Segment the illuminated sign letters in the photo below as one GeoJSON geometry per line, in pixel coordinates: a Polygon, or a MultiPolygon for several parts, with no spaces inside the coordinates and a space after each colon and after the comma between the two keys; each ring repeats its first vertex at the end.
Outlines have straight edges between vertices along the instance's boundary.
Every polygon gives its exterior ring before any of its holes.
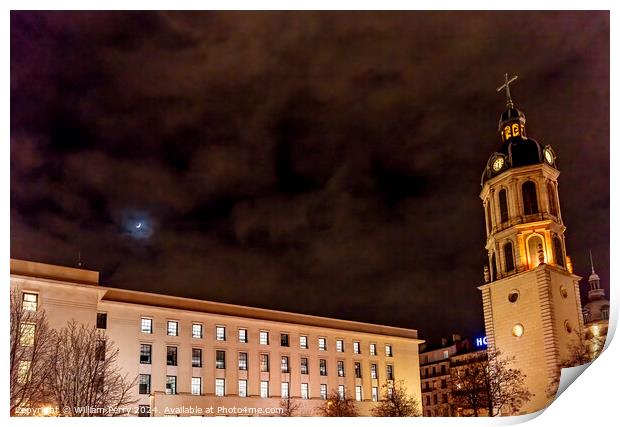
{"type": "Polygon", "coordinates": [[[485,336],[483,337],[476,338],[475,343],[476,347],[483,347],[487,346],[487,337],[485,336]]]}

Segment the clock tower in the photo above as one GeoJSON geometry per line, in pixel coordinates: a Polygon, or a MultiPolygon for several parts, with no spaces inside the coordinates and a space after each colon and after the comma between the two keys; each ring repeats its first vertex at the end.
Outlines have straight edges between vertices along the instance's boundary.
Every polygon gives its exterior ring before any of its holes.
{"type": "Polygon", "coordinates": [[[525,385],[533,396],[521,409],[524,414],[542,409],[549,403],[548,388],[557,376],[561,360],[567,358],[570,341],[577,340],[583,326],[578,284],[580,278],[572,273],[572,266],[565,250],[565,226],[562,219],[558,190],[559,173],[555,153],[550,145],[543,145],[527,136],[525,114],[514,106],[510,93],[510,85],[517,77],[508,80],[507,74],[505,82],[497,91],[506,90],[506,109],[500,117],[498,131],[501,143],[496,151],[489,157],[481,178],[481,197],[486,219],[486,249],[488,262],[484,269],[484,284],[478,288],[482,293],[485,326],[489,348],[501,351],[503,357],[514,358],[513,367],[521,370],[526,376],[525,385]]]}

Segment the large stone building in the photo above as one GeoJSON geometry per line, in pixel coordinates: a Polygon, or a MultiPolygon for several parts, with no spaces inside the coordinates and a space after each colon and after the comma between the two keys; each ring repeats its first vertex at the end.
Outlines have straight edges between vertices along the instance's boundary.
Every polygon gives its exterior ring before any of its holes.
{"type": "Polygon", "coordinates": [[[583,309],[583,315],[585,326],[585,338],[591,358],[597,357],[603,349],[608,331],[609,315],[609,302],[606,298],[604,289],[600,285],[600,278],[595,271],[591,253],[590,252],[591,272],[588,280],[589,284],[589,288],[587,296],[588,300],[583,309]]]}
{"type": "Polygon", "coordinates": [[[577,340],[583,328],[578,282],[581,278],[573,274],[565,249],[565,226],[562,219],[558,189],[559,171],[554,150],[548,145],[543,145],[526,135],[525,114],[515,107],[510,96],[508,79],[500,89],[506,89],[507,105],[499,120],[500,147],[489,158],[483,172],[481,197],[486,218],[488,265],[485,269],[485,284],[479,287],[482,297],[486,331],[489,349],[498,349],[506,356],[515,358],[514,366],[527,375],[525,384],[534,397],[520,409],[524,414],[542,409],[549,403],[548,390],[557,377],[561,360],[568,358],[569,346],[577,340]]]}
{"type": "MultiPolygon", "coordinates": [[[[443,338],[441,346],[434,348],[425,348],[425,344],[422,344],[420,354],[420,374],[422,389],[422,395],[423,415],[427,417],[450,417],[473,416],[473,410],[459,405],[453,397],[452,384],[454,371],[458,369],[467,369],[468,365],[479,362],[480,358],[486,358],[486,344],[474,344],[470,338],[463,338],[458,334],[453,334],[451,339],[443,338]]],[[[488,411],[484,408],[479,408],[477,416],[488,416],[488,411]]],[[[477,340],[482,341],[483,337],[477,340]]]]}
{"type": "Polygon", "coordinates": [[[528,413],[542,409],[549,403],[548,390],[557,376],[561,360],[568,358],[569,346],[577,340],[583,328],[578,282],[581,278],[573,274],[565,249],[564,232],[566,228],[562,219],[558,189],[559,172],[554,149],[526,136],[525,114],[515,107],[510,96],[509,83],[507,78],[501,89],[506,89],[507,105],[499,120],[500,147],[489,158],[483,172],[481,197],[486,218],[488,266],[485,266],[485,284],[481,286],[485,325],[489,348],[499,350],[506,356],[515,358],[515,366],[527,376],[525,385],[533,395],[532,399],[522,407],[522,413],[528,413]]]}
{"type": "Polygon", "coordinates": [[[290,395],[301,403],[298,415],[316,415],[315,409],[332,390],[356,399],[361,414],[368,415],[380,396],[382,384],[402,379],[409,392],[420,402],[420,386],[418,348],[421,342],[414,330],[162,295],[100,286],[97,272],[11,259],[11,288],[20,292],[25,309],[45,310],[51,328],[61,328],[71,319],[104,329],[109,340],[119,348],[119,366],[132,377],[139,377],[134,393],[138,400],[136,406],[143,414],[162,415],[182,412],[186,415],[275,415],[283,396],[290,395]]]}
{"type": "Polygon", "coordinates": [[[450,390],[451,359],[454,355],[470,352],[472,348],[470,340],[462,340],[459,334],[453,334],[451,339],[443,338],[440,346],[436,348],[426,348],[422,344],[420,354],[420,373],[422,389],[422,395],[423,415],[427,417],[432,417],[441,416],[445,417],[454,415],[451,407],[450,390]]]}

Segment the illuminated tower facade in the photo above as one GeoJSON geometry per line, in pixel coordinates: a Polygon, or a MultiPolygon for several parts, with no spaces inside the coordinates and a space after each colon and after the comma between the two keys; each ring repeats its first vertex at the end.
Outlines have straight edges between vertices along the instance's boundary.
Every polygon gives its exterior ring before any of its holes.
{"type": "Polygon", "coordinates": [[[514,106],[510,93],[510,85],[517,77],[508,80],[506,75],[506,81],[498,90],[506,90],[506,109],[500,117],[498,130],[501,142],[497,150],[489,157],[481,179],[482,190],[480,194],[485,212],[488,262],[484,270],[485,284],[478,288],[482,293],[485,324],[489,348],[501,351],[504,356],[515,358],[514,367],[520,369],[526,376],[526,386],[534,396],[522,408],[522,412],[527,413],[542,409],[549,403],[548,388],[556,376],[561,359],[567,358],[569,343],[577,338],[583,327],[578,284],[580,278],[572,273],[572,267],[565,251],[565,227],[562,219],[558,190],[558,170],[554,151],[549,144],[545,146],[527,136],[525,114],[514,106]]]}
{"type": "Polygon", "coordinates": [[[588,302],[584,305],[583,314],[585,325],[585,338],[592,358],[597,357],[603,348],[608,330],[609,316],[609,302],[606,298],[604,289],[600,286],[600,278],[595,271],[591,253],[590,251],[591,272],[589,279],[588,302]]]}

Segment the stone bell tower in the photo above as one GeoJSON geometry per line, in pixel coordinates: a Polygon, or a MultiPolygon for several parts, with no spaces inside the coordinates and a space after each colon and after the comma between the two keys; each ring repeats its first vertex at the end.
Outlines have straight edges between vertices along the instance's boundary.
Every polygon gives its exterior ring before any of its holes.
{"type": "Polygon", "coordinates": [[[489,158],[482,174],[480,196],[482,200],[486,219],[486,249],[489,263],[485,266],[485,284],[478,288],[482,293],[485,325],[489,348],[499,350],[505,357],[515,357],[514,367],[520,369],[526,376],[526,386],[534,396],[521,409],[523,413],[534,412],[548,405],[547,389],[557,374],[561,360],[567,357],[569,343],[577,338],[583,327],[578,284],[580,278],[572,273],[572,266],[565,250],[565,226],[562,219],[558,191],[558,178],[560,173],[557,167],[555,153],[550,145],[543,145],[527,136],[525,114],[514,106],[510,92],[510,84],[518,78],[509,79],[506,74],[505,83],[497,91],[506,90],[506,109],[500,117],[498,130],[501,142],[498,148],[489,158]]]}

